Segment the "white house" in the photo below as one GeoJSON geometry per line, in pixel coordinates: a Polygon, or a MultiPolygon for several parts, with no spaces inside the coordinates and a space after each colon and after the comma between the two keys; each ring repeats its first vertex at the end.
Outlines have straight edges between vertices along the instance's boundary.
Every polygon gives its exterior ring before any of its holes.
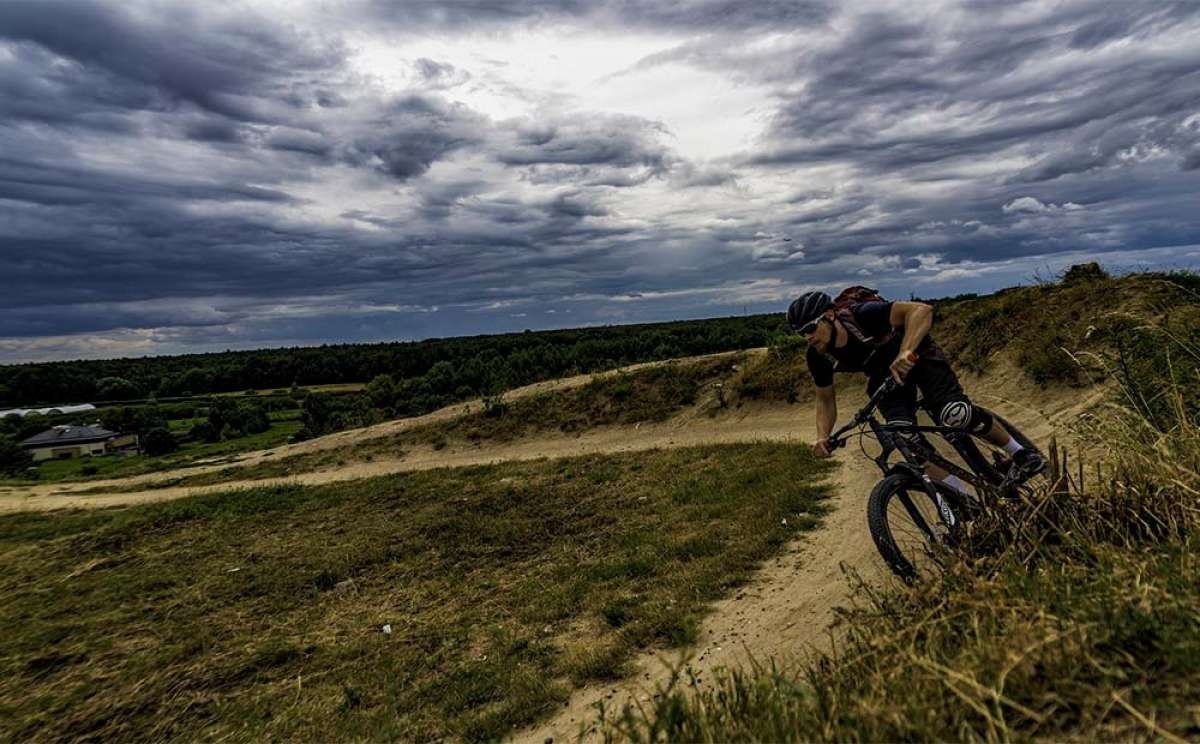
{"type": "Polygon", "coordinates": [[[123,434],[106,430],[96,424],[89,426],[65,425],[55,426],[19,443],[22,448],[30,451],[35,462],[51,459],[67,459],[76,457],[93,456],[122,452],[137,451],[138,439],[135,434],[123,434]]]}

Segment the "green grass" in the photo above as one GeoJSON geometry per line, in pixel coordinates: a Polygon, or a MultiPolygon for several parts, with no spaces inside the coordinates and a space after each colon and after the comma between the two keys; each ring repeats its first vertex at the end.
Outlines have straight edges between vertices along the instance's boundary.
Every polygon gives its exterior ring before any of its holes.
{"type": "Polygon", "coordinates": [[[0,516],[0,594],[0,739],[364,739],[497,738],[560,707],[571,685],[620,676],[636,649],[689,643],[708,604],[745,581],[755,566],[812,523],[783,519],[801,512],[821,514],[825,490],[808,484],[825,469],[797,447],[746,444],[433,471],[317,487],[260,488],[121,509],[0,516]]]}
{"type": "Polygon", "coordinates": [[[811,399],[813,387],[805,359],[807,345],[801,336],[788,334],[776,338],[764,356],[749,361],[741,367],[729,386],[732,399],[738,403],[747,400],[784,401],[791,403],[811,399]]]}
{"type": "Polygon", "coordinates": [[[205,417],[192,417],[194,418],[174,419],[168,420],[167,425],[168,430],[173,433],[185,433],[191,430],[192,427],[208,419],[205,417]]]}

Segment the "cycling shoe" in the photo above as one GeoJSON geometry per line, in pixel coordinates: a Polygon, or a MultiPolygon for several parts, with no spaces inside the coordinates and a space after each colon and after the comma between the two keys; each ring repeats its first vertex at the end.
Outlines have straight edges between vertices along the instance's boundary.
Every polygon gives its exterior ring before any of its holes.
{"type": "Polygon", "coordinates": [[[1020,480],[1024,481],[1029,479],[1045,470],[1046,466],[1046,462],[1043,456],[1035,450],[1026,448],[1018,451],[1012,457],[1013,464],[1020,474],[1020,480]]]}

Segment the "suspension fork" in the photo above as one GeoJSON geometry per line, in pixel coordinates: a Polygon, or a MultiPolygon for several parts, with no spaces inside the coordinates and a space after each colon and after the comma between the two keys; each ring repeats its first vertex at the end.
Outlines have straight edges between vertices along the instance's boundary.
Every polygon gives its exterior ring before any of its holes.
{"type": "MultiPolygon", "coordinates": [[[[892,450],[899,450],[905,461],[888,468],[881,463],[886,472],[903,472],[918,483],[937,508],[940,518],[951,533],[956,530],[960,520],[951,507],[950,499],[944,494],[939,486],[925,471],[925,464],[931,460],[926,454],[917,452],[913,443],[872,421],[872,427],[877,436],[884,445],[884,451],[879,460],[885,460],[892,450]]],[[[938,538],[927,526],[915,506],[905,494],[899,499],[914,521],[932,542],[938,538]]]]}
{"type": "MultiPolygon", "coordinates": [[[[905,453],[907,462],[899,463],[892,467],[891,472],[904,472],[922,488],[937,508],[941,520],[952,533],[957,528],[959,521],[952,508],[950,501],[921,466],[915,464],[910,457],[911,453],[905,453]]],[[[926,535],[931,541],[938,541],[937,535],[925,524],[924,519],[906,494],[901,494],[900,500],[914,522],[926,535]]]]}

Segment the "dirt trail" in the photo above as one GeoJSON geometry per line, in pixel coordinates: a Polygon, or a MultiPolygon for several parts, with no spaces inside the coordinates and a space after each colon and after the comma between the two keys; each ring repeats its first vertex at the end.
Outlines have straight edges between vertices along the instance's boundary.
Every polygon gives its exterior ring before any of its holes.
{"type": "MultiPolygon", "coordinates": [[[[761,569],[739,594],[716,603],[702,627],[689,668],[703,681],[719,668],[741,665],[751,657],[785,659],[828,647],[835,608],[845,603],[849,586],[842,567],[848,567],[872,583],[890,580],[866,529],[865,501],[879,474],[853,443],[837,455],[840,465],[831,477],[831,509],[818,529],[806,534],[761,569]]],[[[660,424],[599,428],[577,436],[549,435],[496,445],[419,449],[393,459],[380,459],[282,478],[107,494],[81,494],[73,491],[102,485],[98,481],[0,490],[0,511],[41,510],[68,507],[96,507],[166,499],[242,486],[282,483],[316,484],[404,471],[519,460],[745,441],[807,441],[815,428],[811,405],[749,405],[714,417],[688,412],[660,424]]],[[[964,381],[974,400],[1000,411],[1039,443],[1054,435],[1063,440],[1063,426],[1098,401],[1103,391],[1039,391],[1011,366],[996,365],[987,377],[964,381]]],[[[557,716],[540,726],[515,735],[521,743],[572,739],[596,718],[595,704],[602,702],[615,710],[627,702],[648,700],[655,686],[669,678],[669,665],[679,664],[679,653],[646,653],[634,661],[637,672],[624,681],[578,689],[557,716]]],[[[329,448],[393,433],[410,426],[460,415],[467,407],[460,404],[420,418],[389,423],[275,449],[275,457],[329,448]]],[[[843,418],[862,404],[864,397],[857,382],[839,393],[839,406],[843,418]]],[[[587,382],[590,375],[535,385],[512,393],[513,397],[587,382]]],[[[128,479],[122,483],[148,483],[177,473],[128,479]]],[[[261,461],[263,452],[242,457],[240,465],[261,461]]]]}

